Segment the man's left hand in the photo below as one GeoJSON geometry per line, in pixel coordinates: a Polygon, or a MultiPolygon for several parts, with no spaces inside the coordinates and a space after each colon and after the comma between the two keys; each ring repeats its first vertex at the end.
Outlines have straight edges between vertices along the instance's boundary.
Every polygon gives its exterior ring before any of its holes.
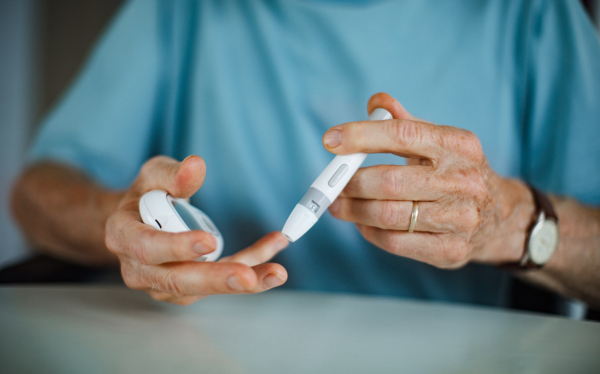
{"type": "Polygon", "coordinates": [[[333,127],[324,135],[323,142],[327,150],[335,154],[370,153],[389,153],[409,159],[407,165],[380,165],[359,169],[340,196],[329,208],[332,215],[338,219],[354,222],[365,239],[388,252],[428,263],[441,268],[458,268],[470,261],[497,263],[518,261],[523,252],[526,232],[534,213],[533,199],[526,185],[520,181],[502,178],[490,168],[477,136],[469,131],[455,127],[434,125],[414,118],[394,99],[387,94],[379,93],[370,98],[368,108],[369,113],[379,107],[387,110],[394,116],[393,120],[352,122],[333,127]],[[414,201],[418,201],[419,215],[414,233],[408,230],[414,201]]]}

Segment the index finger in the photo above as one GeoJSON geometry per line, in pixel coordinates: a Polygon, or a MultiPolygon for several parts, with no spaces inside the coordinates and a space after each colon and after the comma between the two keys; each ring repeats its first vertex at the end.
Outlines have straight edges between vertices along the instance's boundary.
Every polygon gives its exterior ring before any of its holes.
{"type": "Polygon", "coordinates": [[[445,147],[445,138],[450,135],[450,128],[410,119],[391,119],[393,120],[352,122],[333,127],[325,133],[323,142],[327,150],[336,154],[369,153],[390,153],[405,157],[413,157],[425,158],[435,161],[440,158],[445,147]],[[339,142],[331,141],[338,137],[339,142]]]}
{"type": "Polygon", "coordinates": [[[268,261],[289,244],[289,241],[285,238],[281,232],[271,232],[249,247],[231,256],[222,258],[220,262],[238,262],[243,263],[249,266],[254,266],[268,261]]]}

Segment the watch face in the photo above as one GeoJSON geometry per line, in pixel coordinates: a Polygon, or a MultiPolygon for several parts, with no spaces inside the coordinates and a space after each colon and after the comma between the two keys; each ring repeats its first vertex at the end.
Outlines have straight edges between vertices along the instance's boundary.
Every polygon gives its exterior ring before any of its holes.
{"type": "Polygon", "coordinates": [[[556,223],[551,220],[545,220],[540,222],[534,227],[529,240],[529,253],[531,261],[539,265],[547,263],[555,251],[558,243],[558,228],[556,223]]]}

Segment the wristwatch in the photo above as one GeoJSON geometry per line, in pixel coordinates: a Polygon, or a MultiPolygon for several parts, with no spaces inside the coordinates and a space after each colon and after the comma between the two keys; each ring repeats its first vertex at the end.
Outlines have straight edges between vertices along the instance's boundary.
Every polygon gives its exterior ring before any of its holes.
{"type": "Polygon", "coordinates": [[[516,269],[538,269],[544,266],[550,259],[555,252],[559,241],[558,218],[549,199],[541,192],[531,185],[528,185],[532,193],[536,208],[535,219],[528,230],[528,235],[526,239],[524,252],[520,260],[516,263],[507,264],[502,267],[516,269]]]}

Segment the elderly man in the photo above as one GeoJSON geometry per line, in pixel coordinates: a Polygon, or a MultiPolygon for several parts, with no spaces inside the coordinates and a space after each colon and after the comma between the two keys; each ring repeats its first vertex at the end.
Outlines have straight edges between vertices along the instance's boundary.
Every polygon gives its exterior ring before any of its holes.
{"type": "Polygon", "coordinates": [[[123,278],[128,287],[144,290],[157,299],[186,304],[210,294],[258,292],[284,284],[299,289],[371,293],[497,305],[505,304],[508,266],[525,279],[565,295],[600,306],[600,210],[591,206],[600,202],[600,47],[591,25],[577,2],[564,0],[415,2],[397,1],[170,1],[130,1],[111,24],[77,81],[45,121],[31,152],[32,162],[15,187],[13,209],[25,233],[36,246],[55,255],[88,264],[120,263],[123,278]],[[336,154],[372,153],[324,218],[298,242],[277,256],[278,264],[267,261],[289,244],[280,233],[262,234],[280,229],[295,204],[332,156],[336,154]],[[153,189],[162,189],[178,197],[189,197],[216,222],[225,237],[227,257],[214,264],[190,261],[215,249],[215,240],[202,230],[176,234],[161,232],[143,224],[137,208],[140,196],[153,189]],[[375,123],[358,121],[377,106],[389,110],[395,119],[375,123]]]}

